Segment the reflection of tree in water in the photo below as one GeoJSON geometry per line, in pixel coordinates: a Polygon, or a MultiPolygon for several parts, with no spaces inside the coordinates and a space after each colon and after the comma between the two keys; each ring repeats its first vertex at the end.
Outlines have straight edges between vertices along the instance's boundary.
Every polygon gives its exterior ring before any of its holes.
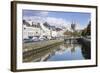
{"type": "Polygon", "coordinates": [[[91,45],[89,43],[88,46],[84,45],[82,45],[82,53],[84,58],[87,59],[91,59],[91,45]]]}
{"type": "Polygon", "coordinates": [[[75,44],[73,40],[72,43],[67,43],[69,42],[65,43],[64,47],[72,49],[71,50],[71,52],[75,52],[75,47],[79,46],[80,45],[81,45],[81,48],[80,49],[82,50],[82,54],[85,59],[90,59],[91,57],[91,44],[89,43],[84,43],[78,44],[80,43],[75,42],[75,44]]]}
{"type": "Polygon", "coordinates": [[[73,45],[71,49],[71,52],[75,52],[75,44],[71,44],[73,45]]]}
{"type": "MultiPolygon", "coordinates": [[[[85,46],[77,43],[78,44],[72,43],[63,43],[59,45],[51,48],[48,48],[46,49],[35,53],[35,51],[32,51],[29,53],[30,55],[25,56],[25,58],[23,58],[23,62],[35,62],[48,61],[48,59],[57,54],[63,54],[61,53],[67,50],[68,50],[72,53],[76,53],[77,51],[77,47],[79,47],[81,51],[81,53],[85,60],[86,59],[90,59],[91,57],[91,52],[90,45],[89,43],[87,47],[85,43],[85,46]],[[31,53],[32,54],[30,54],[30,53],[31,53]]],[[[44,49],[43,47],[42,49],[44,49]]]]}

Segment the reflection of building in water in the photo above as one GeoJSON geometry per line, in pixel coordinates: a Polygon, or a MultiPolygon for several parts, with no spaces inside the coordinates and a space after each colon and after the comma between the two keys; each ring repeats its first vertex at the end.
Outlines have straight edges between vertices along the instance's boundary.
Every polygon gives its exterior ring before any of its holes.
{"type": "Polygon", "coordinates": [[[63,44],[59,46],[59,49],[55,52],[58,54],[62,54],[62,52],[67,51],[65,50],[72,52],[70,53],[75,53],[76,49],[77,48],[79,47],[80,49],[81,45],[77,44],[72,44],[68,43],[64,44],[63,42],[63,44]]]}
{"type": "Polygon", "coordinates": [[[64,50],[68,49],[72,51],[70,52],[75,52],[75,47],[80,46],[77,44],[73,44],[67,43],[60,46],[60,48],[62,48],[64,50]]]}
{"type": "MultiPolygon", "coordinates": [[[[67,43],[68,44],[61,43],[63,44],[50,48],[46,48],[48,49],[44,48],[40,48],[45,50],[42,50],[38,52],[32,51],[26,54],[29,54],[24,57],[23,58],[23,62],[37,62],[46,61],[50,61],[50,60],[51,58],[56,56],[58,60],[58,57],[60,59],[61,57],[61,61],[63,56],[64,56],[66,57],[62,59],[66,60],[64,59],[69,60],[74,60],[78,59],[76,60],[90,59],[91,57],[91,52],[90,47],[87,47],[83,45],[77,44],[69,44],[67,43]],[[60,54],[60,58],[59,56],[60,54]],[[61,56],[62,54],[62,58],[61,56]],[[68,54],[68,58],[67,56],[68,54]]],[[[53,58],[51,61],[57,61],[56,58],[53,58]]]]}
{"type": "Polygon", "coordinates": [[[75,52],[75,48],[79,46],[80,45],[74,44],[72,44],[71,52],[75,53],[73,52],[75,52]]]}
{"type": "Polygon", "coordinates": [[[66,43],[73,44],[77,44],[78,43],[77,39],[74,39],[73,37],[68,39],[64,42],[66,43]]]}

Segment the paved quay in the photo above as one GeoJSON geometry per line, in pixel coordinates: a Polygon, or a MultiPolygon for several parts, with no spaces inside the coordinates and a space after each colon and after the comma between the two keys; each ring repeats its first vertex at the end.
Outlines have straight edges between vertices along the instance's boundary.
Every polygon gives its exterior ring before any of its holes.
{"type": "Polygon", "coordinates": [[[23,52],[27,52],[33,50],[47,47],[48,46],[49,46],[59,43],[63,42],[65,40],[45,40],[43,41],[34,42],[28,43],[23,43],[23,52]]]}

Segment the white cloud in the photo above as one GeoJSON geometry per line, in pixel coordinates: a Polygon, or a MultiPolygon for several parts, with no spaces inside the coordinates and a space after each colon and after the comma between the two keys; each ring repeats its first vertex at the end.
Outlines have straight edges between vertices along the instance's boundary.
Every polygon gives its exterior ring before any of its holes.
{"type": "Polygon", "coordinates": [[[64,19],[60,18],[48,17],[47,16],[46,21],[52,25],[52,24],[54,25],[58,24],[56,25],[60,25],[67,24],[64,19]]]}
{"type": "Polygon", "coordinates": [[[34,22],[44,22],[45,19],[41,17],[37,16],[30,16],[26,17],[26,16],[22,18],[27,21],[30,20],[34,22]]]}
{"type": "Polygon", "coordinates": [[[63,27],[70,28],[70,22],[61,18],[49,17],[47,17],[46,20],[50,25],[58,27],[63,27]]]}
{"type": "MultiPolygon", "coordinates": [[[[71,29],[70,25],[71,27],[71,22],[68,21],[62,18],[49,17],[45,17],[35,16],[31,16],[29,17],[24,17],[23,19],[27,20],[31,20],[35,22],[43,22],[41,23],[48,22],[51,26],[60,27],[60,28],[64,27],[69,30],[71,30],[70,27],[71,29]]],[[[75,22],[76,26],[76,30],[81,30],[85,28],[87,26],[81,25],[77,22],[75,22]]],[[[43,13],[44,15],[47,13],[43,13]]],[[[41,13],[41,14],[42,14],[42,13],[41,13]]]]}
{"type": "MultiPolygon", "coordinates": [[[[72,23],[62,18],[49,17],[44,17],[36,16],[32,16],[28,17],[30,16],[26,17],[27,16],[23,17],[23,19],[27,20],[31,20],[35,22],[43,22],[41,23],[48,22],[51,26],[62,27],[67,27],[65,28],[70,29],[70,24],[72,23]]],[[[44,12],[43,14],[45,14],[44,12]]]]}

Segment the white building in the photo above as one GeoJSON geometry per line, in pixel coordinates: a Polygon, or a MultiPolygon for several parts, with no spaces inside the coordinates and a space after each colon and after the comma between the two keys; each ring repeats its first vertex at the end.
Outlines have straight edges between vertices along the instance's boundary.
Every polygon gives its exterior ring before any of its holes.
{"type": "Polygon", "coordinates": [[[39,23],[36,24],[31,21],[29,21],[25,22],[27,21],[23,22],[23,39],[28,39],[33,37],[34,36],[38,36],[36,37],[40,36],[41,32],[40,34],[41,29],[39,23]]]}
{"type": "Polygon", "coordinates": [[[40,25],[42,29],[43,33],[42,31],[42,36],[45,36],[50,39],[56,37],[57,37],[57,32],[54,26],[50,26],[49,24],[45,23],[41,23],[40,25]]]}
{"type": "Polygon", "coordinates": [[[65,33],[66,29],[57,28],[54,26],[50,26],[47,22],[43,23],[42,22],[40,23],[41,22],[36,22],[29,20],[25,21],[27,20],[23,20],[23,39],[28,39],[34,37],[44,37],[49,39],[53,38],[60,37],[64,36],[64,31],[65,33]]]}
{"type": "Polygon", "coordinates": [[[28,20],[30,21],[27,21],[23,20],[23,39],[28,39],[34,37],[47,37],[45,38],[51,39],[51,37],[57,37],[57,33],[55,29],[54,31],[54,28],[50,27],[52,26],[46,25],[43,23],[35,22],[28,20]]]}

